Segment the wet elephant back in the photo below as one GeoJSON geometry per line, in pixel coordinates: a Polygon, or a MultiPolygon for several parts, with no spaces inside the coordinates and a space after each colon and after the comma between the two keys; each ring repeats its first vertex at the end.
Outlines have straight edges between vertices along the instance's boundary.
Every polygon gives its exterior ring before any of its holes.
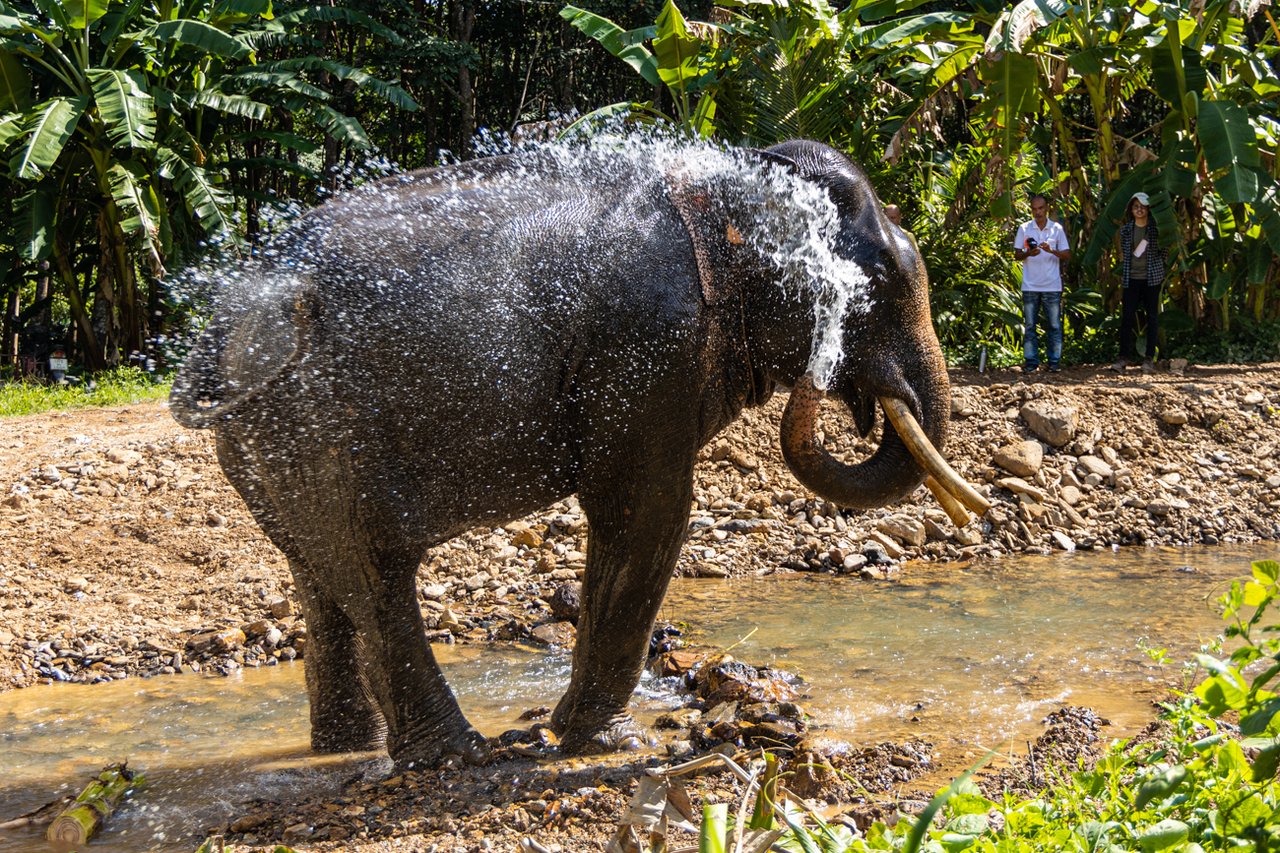
{"type": "Polygon", "coordinates": [[[667,200],[659,175],[563,180],[522,171],[455,183],[438,175],[399,183],[363,199],[359,194],[314,213],[275,260],[298,267],[298,287],[315,305],[315,322],[307,329],[309,353],[295,389],[298,400],[315,401],[321,389],[331,404],[316,408],[291,402],[290,428],[349,442],[364,460],[360,476],[403,482],[397,495],[414,494],[413,509],[426,517],[457,519],[457,529],[524,513],[576,490],[581,408],[576,386],[580,370],[610,371],[609,359],[653,359],[651,339],[697,313],[696,276],[688,250],[688,239],[667,200]]]}

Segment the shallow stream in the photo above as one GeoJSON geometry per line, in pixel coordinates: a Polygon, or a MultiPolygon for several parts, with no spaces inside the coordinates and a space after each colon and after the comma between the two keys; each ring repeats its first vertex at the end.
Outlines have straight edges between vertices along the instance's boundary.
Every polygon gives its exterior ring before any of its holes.
{"type": "MultiPolygon", "coordinates": [[[[1065,704],[1089,706],[1111,721],[1110,738],[1132,734],[1151,718],[1150,703],[1181,677],[1179,663],[1222,628],[1214,600],[1255,559],[1278,558],[1275,545],[1245,548],[1147,549],[1011,559],[972,565],[912,565],[900,582],[878,583],[823,576],[791,576],[736,582],[684,580],[674,584],[660,616],[689,623],[693,641],[729,647],[738,659],[793,670],[809,683],[805,707],[837,737],[861,744],[918,736],[933,740],[942,754],[963,755],[1034,739],[1047,712],[1065,704]],[[1160,666],[1140,647],[1139,638],[1152,648],[1168,650],[1170,663],[1160,666]]],[[[320,759],[307,755],[308,721],[301,665],[281,665],[217,679],[188,675],[96,685],[50,685],[0,694],[0,823],[78,788],[102,766],[125,759],[146,773],[150,786],[110,821],[108,833],[90,846],[94,851],[190,850],[192,833],[244,811],[239,804],[258,798],[282,800],[336,788],[361,768],[349,759],[320,759]]],[[[470,646],[436,648],[448,676],[472,722],[490,736],[519,725],[516,719],[526,708],[553,704],[569,677],[567,654],[470,646]]],[[[0,830],[0,853],[49,850],[38,829],[0,830]]],[[[637,696],[639,714],[648,718],[677,700],[646,683],[637,696]]]]}

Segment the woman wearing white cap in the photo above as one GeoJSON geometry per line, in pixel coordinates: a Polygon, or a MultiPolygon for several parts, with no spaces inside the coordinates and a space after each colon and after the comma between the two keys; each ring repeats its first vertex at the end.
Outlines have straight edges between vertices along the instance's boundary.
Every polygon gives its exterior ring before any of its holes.
{"type": "Polygon", "coordinates": [[[1146,344],[1143,370],[1153,370],[1157,346],[1160,294],[1165,275],[1166,252],[1159,244],[1159,234],[1155,221],[1150,216],[1150,199],[1145,192],[1136,192],[1131,198],[1129,206],[1130,219],[1120,230],[1122,266],[1122,307],[1119,357],[1111,369],[1118,371],[1137,361],[1135,349],[1135,333],[1139,306],[1144,309],[1146,328],[1146,344]]]}

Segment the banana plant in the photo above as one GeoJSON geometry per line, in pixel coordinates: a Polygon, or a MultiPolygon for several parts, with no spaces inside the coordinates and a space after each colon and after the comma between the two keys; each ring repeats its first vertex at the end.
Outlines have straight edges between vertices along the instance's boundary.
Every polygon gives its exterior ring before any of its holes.
{"type": "Polygon", "coordinates": [[[668,114],[659,107],[656,99],[645,102],[619,102],[595,110],[575,122],[566,133],[597,120],[625,113],[659,120],[694,138],[710,138],[716,131],[715,70],[708,57],[717,39],[719,28],[714,24],[688,21],[673,0],[667,0],[653,25],[627,31],[603,16],[571,5],[561,9],[561,17],[633,68],[646,82],[658,89],[665,88],[674,104],[673,114],[668,114]]]}
{"type": "MultiPolygon", "coordinates": [[[[289,62],[261,62],[259,54],[274,42],[288,41],[314,12],[294,12],[292,20],[276,21],[270,0],[160,0],[35,0],[33,8],[0,2],[0,150],[9,168],[2,180],[13,184],[19,211],[1,240],[17,247],[28,264],[49,260],[61,283],[86,366],[96,370],[144,349],[161,298],[166,266],[178,263],[202,241],[236,241],[237,202],[247,193],[230,181],[236,147],[269,130],[273,118],[309,121],[358,148],[369,144],[357,122],[330,106],[330,93],[310,78],[353,81],[408,109],[415,105],[401,89],[334,62],[302,57],[289,62]]],[[[307,147],[302,138],[282,133],[273,139],[276,152],[307,147]]]]}

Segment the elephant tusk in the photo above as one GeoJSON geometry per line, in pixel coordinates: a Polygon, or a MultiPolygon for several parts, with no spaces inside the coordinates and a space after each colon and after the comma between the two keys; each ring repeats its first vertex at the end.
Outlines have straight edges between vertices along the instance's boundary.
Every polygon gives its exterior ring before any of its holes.
{"type": "Polygon", "coordinates": [[[925,484],[956,527],[961,528],[966,526],[972,521],[972,517],[960,502],[952,495],[946,491],[932,475],[928,475],[925,480],[925,484]]]}
{"type": "Polygon", "coordinates": [[[967,483],[950,467],[930,441],[904,402],[894,397],[879,397],[880,403],[892,425],[917,462],[936,480],[939,488],[955,498],[959,503],[980,515],[984,514],[991,506],[990,502],[967,483]]]}

